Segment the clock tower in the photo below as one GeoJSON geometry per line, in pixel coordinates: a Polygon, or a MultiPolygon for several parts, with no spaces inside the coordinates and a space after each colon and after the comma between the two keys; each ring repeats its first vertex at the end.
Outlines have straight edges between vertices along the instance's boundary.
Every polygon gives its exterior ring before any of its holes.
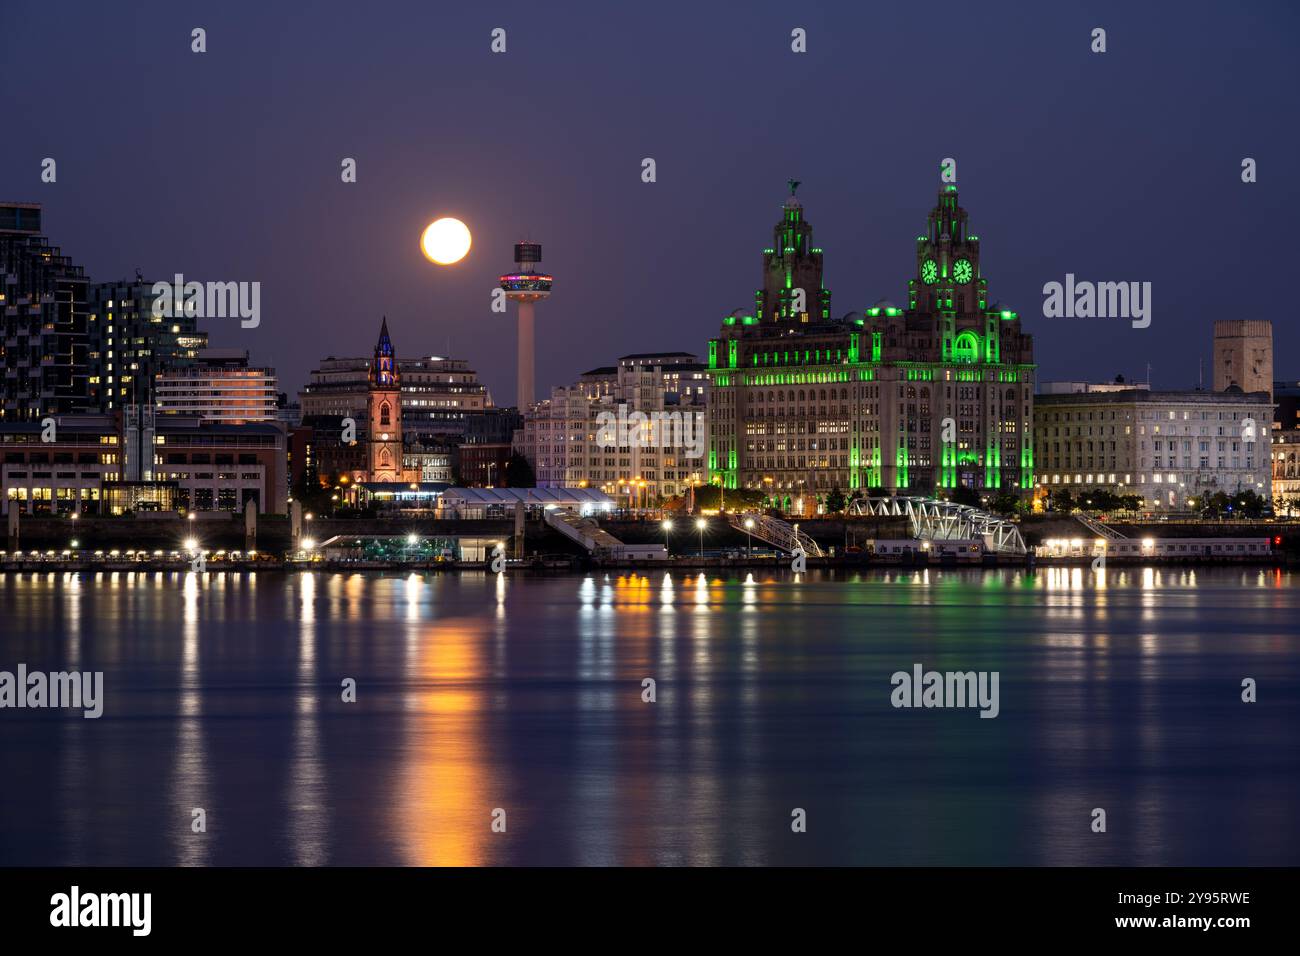
{"type": "Polygon", "coordinates": [[[909,306],[912,310],[933,314],[948,311],[964,314],[977,314],[986,308],[987,284],[980,271],[979,237],[967,234],[968,214],[958,203],[958,192],[956,183],[945,183],[941,187],[936,205],[929,214],[927,233],[916,238],[916,275],[909,283],[909,306]]]}
{"type": "Polygon", "coordinates": [[[400,375],[397,368],[394,350],[384,317],[369,374],[367,452],[367,469],[369,482],[397,482],[403,480],[402,465],[402,427],[400,397],[400,375]]]}

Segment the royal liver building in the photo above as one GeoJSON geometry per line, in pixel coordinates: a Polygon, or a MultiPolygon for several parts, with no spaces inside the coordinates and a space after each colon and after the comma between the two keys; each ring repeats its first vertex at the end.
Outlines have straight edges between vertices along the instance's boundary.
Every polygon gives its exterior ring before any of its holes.
{"type": "Polygon", "coordinates": [[[765,489],[780,507],[810,512],[836,487],[844,493],[932,495],[956,487],[1027,494],[1033,485],[1032,422],[1033,359],[1031,336],[1023,333],[1017,313],[992,306],[981,265],[979,237],[968,234],[968,214],[959,206],[956,184],[943,184],[924,235],[916,237],[916,264],[905,309],[883,302],[859,312],[833,318],[830,293],[823,284],[823,263],[793,183],[771,246],[763,251],[763,287],[757,291],[753,314],[724,317],[720,335],[709,342],[710,477],[728,488],[765,489]]]}

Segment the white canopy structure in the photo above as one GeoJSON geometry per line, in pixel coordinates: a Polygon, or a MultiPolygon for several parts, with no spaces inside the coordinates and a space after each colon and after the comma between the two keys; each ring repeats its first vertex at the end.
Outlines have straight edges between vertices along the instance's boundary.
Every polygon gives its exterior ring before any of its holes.
{"type": "Polygon", "coordinates": [[[608,495],[597,489],[582,487],[534,488],[467,488],[451,487],[443,492],[438,503],[438,516],[446,518],[476,518],[508,515],[520,502],[528,511],[537,510],[564,509],[584,516],[612,511],[616,504],[608,495]]]}

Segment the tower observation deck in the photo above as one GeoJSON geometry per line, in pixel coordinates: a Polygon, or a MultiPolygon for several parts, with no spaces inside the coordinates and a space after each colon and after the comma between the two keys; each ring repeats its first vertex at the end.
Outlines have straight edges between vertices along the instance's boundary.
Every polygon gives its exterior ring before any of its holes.
{"type": "Polygon", "coordinates": [[[518,345],[517,368],[518,385],[516,403],[522,413],[535,399],[534,378],[534,305],[549,296],[554,277],[539,271],[542,252],[540,243],[520,242],[514,245],[515,271],[501,276],[499,282],[508,299],[518,303],[518,345]]]}

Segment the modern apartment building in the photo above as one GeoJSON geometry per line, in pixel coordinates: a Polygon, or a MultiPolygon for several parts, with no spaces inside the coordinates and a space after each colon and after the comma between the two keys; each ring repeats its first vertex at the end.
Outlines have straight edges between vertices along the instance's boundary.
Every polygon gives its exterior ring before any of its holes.
{"type": "Polygon", "coordinates": [[[205,421],[234,425],[251,422],[279,422],[280,416],[278,380],[274,368],[250,365],[248,351],[208,349],[199,352],[191,364],[169,368],[157,375],[154,390],[154,404],[160,415],[178,414],[198,417],[205,421]]]}
{"type": "Polygon", "coordinates": [[[45,417],[82,410],[89,404],[87,312],[88,282],[82,269],[42,235],[42,211],[39,203],[0,202],[0,422],[39,421],[45,417]]]}
{"type": "Polygon", "coordinates": [[[171,318],[153,315],[153,283],[139,278],[115,282],[91,283],[89,287],[87,324],[89,347],[88,409],[106,412],[129,405],[152,402],[154,398],[155,376],[193,365],[208,343],[207,333],[198,331],[196,317],[183,314],[171,318]]]}

